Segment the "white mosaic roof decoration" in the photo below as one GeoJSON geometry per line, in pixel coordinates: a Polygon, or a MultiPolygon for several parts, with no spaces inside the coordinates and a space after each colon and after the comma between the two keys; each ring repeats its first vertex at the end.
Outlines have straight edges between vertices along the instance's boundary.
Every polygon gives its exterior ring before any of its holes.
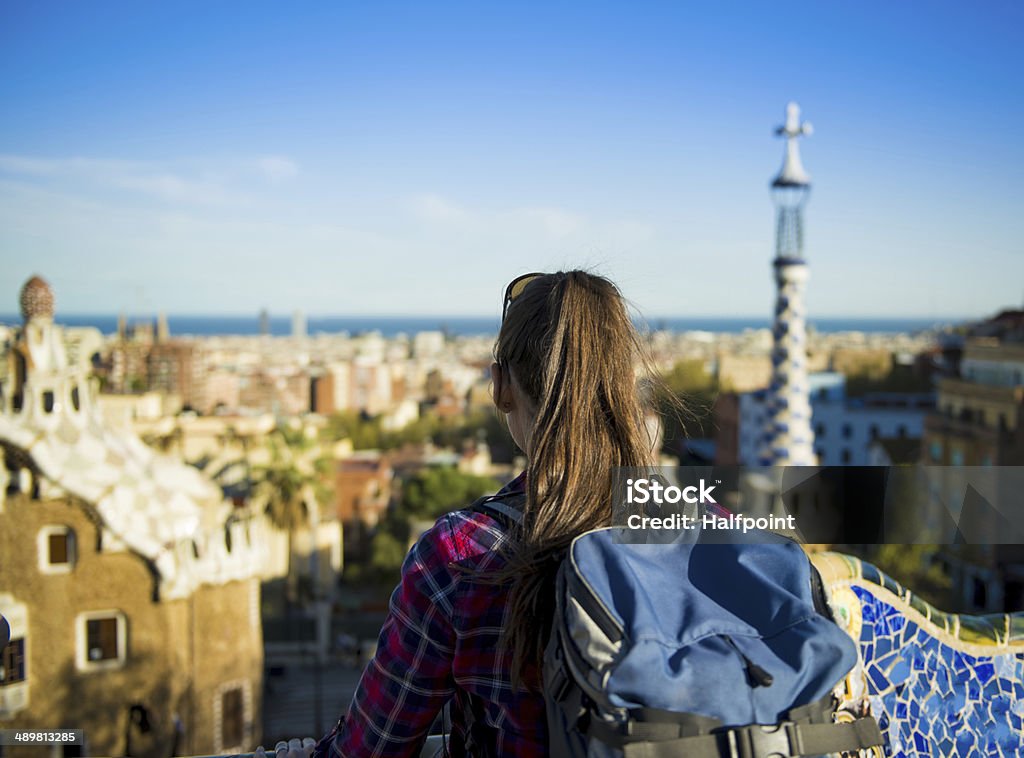
{"type": "Polygon", "coordinates": [[[9,367],[0,377],[0,444],[28,454],[46,491],[66,493],[91,505],[102,522],[104,533],[150,561],[158,573],[160,598],[186,597],[201,583],[220,583],[259,575],[266,544],[262,521],[247,522],[230,518],[233,511],[218,486],[188,465],[153,451],[134,434],[108,427],[92,400],[89,378],[91,367],[87,350],[65,350],[65,339],[79,345],[97,344],[98,334],[67,334],[46,315],[30,318],[23,329],[14,331],[1,358],[9,367]],[[26,378],[23,386],[15,386],[19,372],[12,368],[21,360],[26,378]]]}

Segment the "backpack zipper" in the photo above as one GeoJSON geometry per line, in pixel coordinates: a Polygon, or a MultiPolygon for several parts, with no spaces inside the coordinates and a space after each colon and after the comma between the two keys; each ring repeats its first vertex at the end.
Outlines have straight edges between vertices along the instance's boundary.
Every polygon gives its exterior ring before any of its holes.
{"type": "Polygon", "coordinates": [[[730,635],[720,635],[729,644],[742,660],[750,683],[752,687],[765,686],[770,686],[774,680],[773,676],[768,672],[750,659],[740,650],[730,635]]]}

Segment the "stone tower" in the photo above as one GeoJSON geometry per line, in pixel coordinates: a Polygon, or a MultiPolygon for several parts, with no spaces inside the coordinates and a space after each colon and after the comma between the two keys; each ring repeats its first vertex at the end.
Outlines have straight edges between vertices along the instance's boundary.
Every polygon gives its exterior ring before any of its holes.
{"type": "Polygon", "coordinates": [[[786,123],[775,131],[786,139],[786,152],[782,168],[772,183],[772,195],[776,210],[776,253],[773,265],[777,290],[773,328],[772,377],[767,400],[767,422],[758,462],[765,466],[803,466],[816,465],[807,372],[806,311],[804,296],[809,271],[803,254],[803,209],[810,191],[810,178],[802,166],[797,139],[811,133],[811,125],[800,121],[800,110],[795,102],[787,106],[786,123]]]}

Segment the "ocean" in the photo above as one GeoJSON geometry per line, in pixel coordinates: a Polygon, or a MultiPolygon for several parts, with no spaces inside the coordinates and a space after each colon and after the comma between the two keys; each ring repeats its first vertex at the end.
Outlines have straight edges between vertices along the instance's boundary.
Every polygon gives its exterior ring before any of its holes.
{"type": "MultiPolygon", "coordinates": [[[[308,335],[346,333],[355,334],[378,331],[386,337],[436,330],[456,336],[495,335],[500,324],[496,317],[436,316],[309,316],[306,322],[308,335]]],[[[968,319],[888,318],[830,318],[809,318],[809,326],[820,333],[855,331],[870,333],[917,333],[963,322],[968,319]]],[[[257,335],[261,332],[259,315],[237,316],[167,315],[171,335],[213,336],[218,335],[257,335]]],[[[770,328],[770,320],[766,317],[648,317],[645,322],[648,328],[657,330],[738,333],[748,329],[770,328]]],[[[61,315],[54,320],[61,325],[95,327],[105,334],[116,333],[118,319],[116,315],[61,315]]],[[[269,318],[270,335],[287,336],[291,334],[292,316],[273,316],[269,318]]],[[[21,317],[0,314],[0,324],[15,325],[21,323],[21,317]]],[[[146,320],[156,320],[154,316],[142,317],[128,316],[129,323],[146,320]]]]}

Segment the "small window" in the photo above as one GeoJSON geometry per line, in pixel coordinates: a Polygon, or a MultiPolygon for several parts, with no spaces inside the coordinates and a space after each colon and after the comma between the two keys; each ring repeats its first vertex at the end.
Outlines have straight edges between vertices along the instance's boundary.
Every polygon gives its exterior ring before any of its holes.
{"type": "Polygon", "coordinates": [[[849,439],[852,435],[852,429],[851,425],[847,423],[842,426],[842,437],[845,439],[849,439]]]}
{"type": "Polygon", "coordinates": [[[42,393],[42,407],[44,412],[48,414],[53,413],[55,406],[55,399],[54,392],[49,390],[42,393]]]}
{"type": "Polygon", "coordinates": [[[852,458],[851,453],[849,449],[843,449],[841,453],[841,460],[843,464],[849,464],[852,458]]]}
{"type": "Polygon", "coordinates": [[[964,455],[962,450],[958,449],[952,449],[950,455],[950,464],[953,466],[964,466],[964,455]]]}
{"type": "Polygon", "coordinates": [[[127,637],[126,620],[125,615],[117,611],[101,611],[80,614],[78,618],[77,638],[78,642],[76,660],[79,670],[88,671],[122,667],[126,659],[127,637]]]}
{"type": "Polygon", "coordinates": [[[80,398],[80,391],[77,385],[72,388],[70,395],[70,400],[72,407],[75,412],[80,411],[81,407],[80,398]]]}
{"type": "Polygon", "coordinates": [[[877,440],[879,437],[879,429],[877,425],[871,424],[869,432],[871,440],[877,440]]]}
{"type": "Polygon", "coordinates": [[[823,438],[826,433],[826,427],[824,423],[819,423],[815,425],[815,434],[816,438],[823,438]]]}
{"type": "Polygon", "coordinates": [[[221,696],[221,720],[222,742],[225,747],[232,747],[241,745],[245,742],[244,727],[244,704],[243,691],[241,687],[236,687],[223,692],[221,696]]]}
{"type": "Polygon", "coordinates": [[[67,526],[59,525],[43,527],[40,531],[38,540],[39,566],[41,572],[47,574],[55,574],[71,572],[76,561],[76,543],[74,531],[67,526]]]}
{"type": "Polygon", "coordinates": [[[91,619],[86,621],[88,657],[90,661],[114,660],[118,657],[117,631],[118,627],[117,618],[111,618],[91,619]]]}
{"type": "Polygon", "coordinates": [[[942,457],[942,442],[937,440],[931,442],[929,451],[932,462],[940,462],[942,457]]]}
{"type": "Polygon", "coordinates": [[[51,564],[66,564],[70,562],[69,537],[67,533],[62,534],[49,534],[49,560],[51,564]]]}
{"type": "Polygon", "coordinates": [[[0,687],[25,681],[25,638],[17,638],[10,641],[0,655],[0,687]]]}
{"type": "Polygon", "coordinates": [[[899,425],[897,429],[897,434],[900,439],[907,437],[907,430],[905,425],[899,425]]]}

